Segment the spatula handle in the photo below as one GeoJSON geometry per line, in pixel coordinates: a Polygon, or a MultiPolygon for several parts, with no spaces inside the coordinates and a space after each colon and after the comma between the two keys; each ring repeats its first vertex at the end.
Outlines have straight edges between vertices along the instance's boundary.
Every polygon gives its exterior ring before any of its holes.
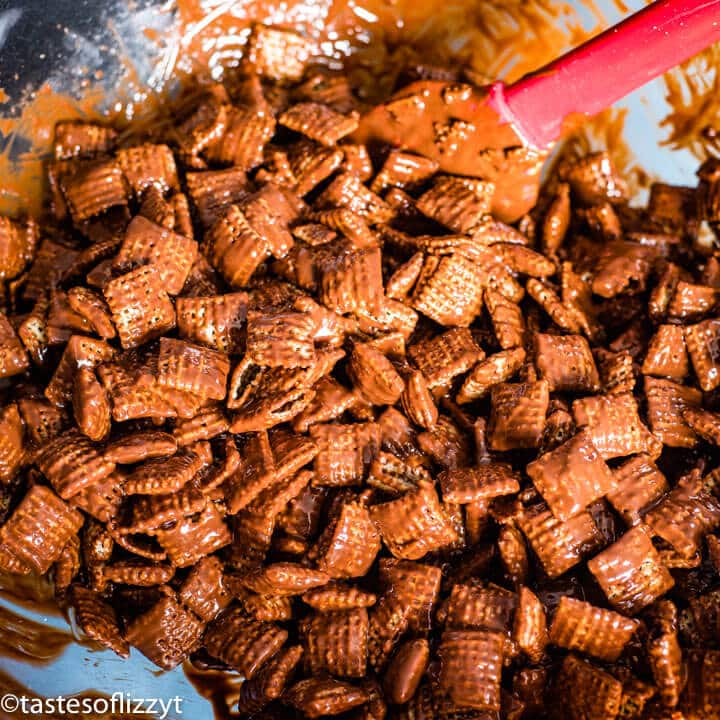
{"type": "Polygon", "coordinates": [[[494,101],[503,115],[508,115],[523,138],[536,147],[544,148],[559,138],[568,117],[577,114],[592,116],[647,82],[720,40],[720,0],[659,0],[534,73],[509,86],[494,88],[494,101]]]}

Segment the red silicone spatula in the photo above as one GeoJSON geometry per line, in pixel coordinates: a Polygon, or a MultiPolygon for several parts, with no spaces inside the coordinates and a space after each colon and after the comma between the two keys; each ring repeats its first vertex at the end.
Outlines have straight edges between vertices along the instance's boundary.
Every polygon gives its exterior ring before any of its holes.
{"type": "Polygon", "coordinates": [[[571,119],[574,126],[578,117],[594,115],[627,94],[720,39],[720,0],[660,0],[511,86],[499,82],[483,89],[437,81],[418,81],[407,86],[363,117],[355,137],[362,142],[382,142],[422,153],[437,160],[443,170],[457,174],[484,177],[496,181],[494,211],[499,218],[512,222],[535,203],[540,168],[546,154],[571,119]]]}

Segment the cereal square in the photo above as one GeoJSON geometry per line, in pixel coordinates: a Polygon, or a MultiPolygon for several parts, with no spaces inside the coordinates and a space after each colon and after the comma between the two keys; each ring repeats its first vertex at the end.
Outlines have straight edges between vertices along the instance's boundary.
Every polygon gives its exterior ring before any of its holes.
{"type": "Polygon", "coordinates": [[[483,360],[485,355],[474,339],[470,330],[466,328],[454,328],[432,338],[408,346],[408,355],[425,377],[430,388],[447,385],[455,376],[465,373],[479,361],[483,360]]]}
{"type": "MultiPolygon", "coordinates": [[[[647,415],[649,424],[653,434],[663,444],[671,447],[690,448],[695,447],[698,441],[698,436],[685,419],[683,414],[687,409],[700,407],[702,403],[702,394],[698,389],[680,384],[664,379],[645,376],[644,381],[645,394],[647,401],[647,415]]],[[[657,452],[650,452],[651,456],[656,456],[657,452]]]]}
{"type": "Polygon", "coordinates": [[[126,639],[144,655],[164,670],[170,670],[184,661],[190,653],[200,646],[205,624],[195,614],[181,606],[173,596],[165,596],[142,615],[131,622],[127,629],[126,639]]]}
{"type": "Polygon", "coordinates": [[[527,472],[537,489],[543,497],[556,517],[563,521],[568,520],[605,495],[616,488],[614,477],[595,447],[589,432],[586,430],[579,433],[562,445],[550,452],[544,454],[527,466],[527,472]]]}
{"type": "Polygon", "coordinates": [[[163,144],[152,144],[147,143],[117,151],[117,160],[127,180],[135,193],[140,196],[151,186],[155,186],[164,193],[172,189],[177,189],[178,185],[177,169],[174,157],[169,147],[163,144]]]}
{"type": "Polygon", "coordinates": [[[189,609],[206,622],[212,621],[231,601],[231,596],[223,581],[223,565],[217,557],[205,557],[194,566],[180,588],[178,594],[178,599],[189,609]]]}
{"type": "Polygon", "coordinates": [[[139,265],[153,265],[162,278],[162,285],[168,294],[177,295],[183,288],[197,255],[197,243],[193,240],[180,235],[138,215],[128,225],[123,242],[113,263],[114,268],[123,271],[128,271],[139,265]]]}
{"type": "Polygon", "coordinates": [[[0,311],[0,378],[5,378],[14,376],[22,373],[29,368],[30,364],[27,352],[16,332],[5,314],[0,311]]]}
{"type": "Polygon", "coordinates": [[[247,617],[241,608],[233,608],[209,625],[204,641],[205,646],[210,655],[222,661],[242,674],[249,681],[265,662],[273,656],[282,647],[288,636],[287,631],[273,624],[259,622],[247,617]]]}
{"type": "Polygon", "coordinates": [[[109,282],[103,291],[112,315],[123,348],[128,349],[137,347],[164,334],[175,327],[176,321],[174,307],[164,286],[162,276],[159,269],[151,265],[138,268],[109,282]]]}
{"type": "Polygon", "coordinates": [[[114,471],[116,464],[103,456],[100,448],[77,430],[73,428],[51,440],[41,448],[35,459],[37,466],[48,479],[60,496],[66,499],[72,497],[89,486],[102,480],[114,471]]]}
{"type": "Polygon", "coordinates": [[[644,521],[652,530],[654,534],[668,543],[684,558],[692,558],[701,549],[704,536],[720,527],[720,499],[710,494],[703,486],[703,481],[691,477],[680,480],[676,486],[654,507],[644,517],[644,521]]]}
{"type": "Polygon", "coordinates": [[[575,400],[572,406],[573,416],[578,426],[587,429],[593,444],[604,460],[640,453],[644,453],[656,458],[662,450],[662,445],[641,421],[636,400],[631,393],[614,394],[594,396],[575,400]]]}
{"type": "Polygon", "coordinates": [[[27,448],[25,444],[25,430],[24,423],[27,422],[15,403],[12,403],[0,408],[0,486],[9,485],[26,459],[27,448]]]}
{"type": "Polygon", "coordinates": [[[622,683],[613,676],[591,664],[572,655],[568,655],[564,660],[556,681],[555,690],[557,697],[562,699],[563,712],[570,718],[588,720],[605,720],[618,717],[623,689],[622,683]]]}
{"type": "Polygon", "coordinates": [[[270,246],[266,239],[254,229],[238,205],[229,205],[219,216],[205,237],[203,251],[212,265],[225,279],[231,285],[237,288],[246,285],[256,270],[270,255],[270,246]]]}
{"type": "Polygon", "coordinates": [[[503,663],[504,638],[500,633],[488,631],[466,631],[447,631],[443,634],[438,652],[441,658],[440,685],[448,694],[453,703],[461,707],[473,708],[485,711],[498,712],[500,708],[500,685],[503,663]]]}
{"type": "Polygon", "coordinates": [[[638,525],[629,530],[615,543],[588,562],[588,567],[600,585],[609,601],[619,611],[626,614],[635,614],[649,605],[674,586],[674,581],[668,570],[662,563],[659,555],[652,543],[647,528],[638,525]]]}
{"type": "Polygon", "coordinates": [[[536,337],[536,364],[541,377],[548,381],[551,392],[595,393],[600,389],[599,375],[587,340],[579,335],[552,335],[540,333],[536,337]]]}
{"type": "MultiPolygon", "coordinates": [[[[685,327],[685,339],[692,364],[702,390],[708,392],[717,388],[720,383],[720,320],[710,319],[685,327]]],[[[682,377],[669,376],[673,379],[682,380],[682,377]]]]}
{"type": "MultiPolygon", "coordinates": [[[[681,383],[687,375],[689,370],[688,353],[686,345],[686,337],[692,337],[696,356],[699,361],[696,370],[698,377],[702,377],[704,372],[700,355],[700,345],[695,344],[695,338],[701,335],[694,328],[700,329],[705,323],[684,329],[679,325],[660,325],[649,342],[646,355],[642,367],[642,373],[667,378],[681,383]]],[[[704,386],[705,391],[713,388],[704,386]]],[[[705,385],[707,376],[701,382],[705,385]]]]}
{"type": "Polygon", "coordinates": [[[308,313],[288,312],[278,312],[280,313],[254,314],[248,319],[247,330],[247,353],[258,365],[265,366],[303,367],[311,365],[316,361],[315,343],[314,338],[318,330],[313,319],[308,313]]]}
{"type": "Polygon", "coordinates": [[[504,383],[496,385],[491,389],[491,413],[489,431],[489,443],[492,450],[505,451],[517,448],[529,448],[538,447],[542,439],[549,402],[549,386],[545,380],[526,383],[504,383]]]}
{"type": "Polygon", "coordinates": [[[464,234],[470,232],[479,225],[484,216],[490,213],[494,188],[492,183],[462,177],[440,176],[435,181],[432,187],[421,196],[417,203],[418,209],[424,214],[443,225],[456,232],[464,234]]]}
{"type": "Polygon", "coordinates": [[[550,511],[539,507],[525,511],[519,519],[519,525],[547,574],[552,578],[558,577],[577,564],[589,553],[603,545],[602,535],[589,512],[583,512],[564,522],[555,517],[550,511]]]}
{"type": "Polygon", "coordinates": [[[639,626],[639,621],[628,618],[618,613],[591,605],[590,603],[566,596],[562,596],[549,631],[549,638],[551,643],[570,650],[576,650],[608,662],[615,662],[639,626]]]}
{"type": "Polygon", "coordinates": [[[312,552],[318,567],[334,578],[342,578],[361,577],[368,572],[378,553],[381,545],[379,533],[373,522],[367,509],[361,502],[352,501],[343,503],[336,517],[332,519],[318,540],[317,545],[312,552]]]}
{"type": "Polygon", "coordinates": [[[638,523],[644,510],[668,491],[668,484],[664,475],[647,455],[638,455],[631,458],[613,470],[616,488],[607,494],[607,499],[628,525],[634,525],[638,523]]]}
{"type": "Polygon", "coordinates": [[[162,387],[167,387],[195,394],[207,399],[224,400],[227,393],[227,379],[230,368],[230,362],[228,356],[216,350],[163,336],[160,341],[158,364],[158,384],[162,387]]]}
{"type": "Polygon", "coordinates": [[[484,283],[486,279],[482,270],[477,264],[458,253],[439,258],[432,256],[427,256],[423,271],[415,287],[411,300],[412,307],[443,326],[457,326],[468,327],[480,312],[482,307],[484,283]]]}
{"type": "Polygon", "coordinates": [[[213,296],[181,297],[176,300],[177,323],[180,336],[188,340],[201,343],[224,353],[231,354],[235,353],[242,348],[242,328],[246,319],[248,298],[244,291],[213,296]]]}
{"type": "Polygon", "coordinates": [[[45,574],[59,557],[67,543],[79,530],[84,520],[82,514],[69,506],[47,487],[36,485],[30,488],[7,522],[0,529],[0,548],[11,555],[17,565],[11,572],[29,573],[32,569],[39,574],[45,574]]]}
{"type": "Polygon", "coordinates": [[[113,161],[101,160],[79,163],[68,173],[61,178],[61,184],[64,195],[74,222],[78,224],[95,216],[112,207],[120,205],[126,205],[128,201],[128,190],[126,180],[119,164],[113,161]]]}
{"type": "Polygon", "coordinates": [[[519,491],[521,476],[508,465],[497,462],[485,462],[474,467],[453,469],[443,471],[438,478],[441,486],[443,498],[445,502],[464,504],[472,503],[481,500],[513,494],[519,491]]]}
{"type": "Polygon", "coordinates": [[[315,458],[314,465],[315,476],[314,482],[319,485],[342,486],[361,484],[380,448],[381,436],[380,427],[375,423],[359,423],[357,424],[317,424],[310,427],[310,435],[317,444],[319,451],[315,458]]]}
{"type": "Polygon", "coordinates": [[[314,102],[304,102],[292,106],[279,116],[279,123],[284,126],[324,145],[332,146],[345,136],[354,131],[358,125],[358,114],[353,112],[348,115],[344,115],[323,104],[314,102]]]}
{"type": "Polygon", "coordinates": [[[198,172],[187,172],[186,177],[187,191],[198,214],[200,221],[205,228],[211,227],[227,207],[244,199],[249,195],[248,182],[245,171],[240,167],[232,167],[227,169],[198,172]]]}
{"type": "Polygon", "coordinates": [[[368,617],[366,608],[358,608],[328,613],[314,613],[303,626],[303,637],[306,650],[305,659],[313,676],[326,672],[338,677],[364,677],[366,673],[368,633],[368,617]]]}
{"type": "Polygon", "coordinates": [[[205,509],[196,517],[188,517],[176,523],[172,528],[159,530],[155,533],[160,544],[166,551],[171,562],[178,567],[187,567],[193,565],[205,556],[209,555],[231,543],[232,537],[222,515],[213,503],[209,503],[205,509]]]}
{"type": "Polygon", "coordinates": [[[416,560],[421,558],[429,552],[440,548],[457,540],[457,533],[450,521],[447,512],[440,502],[433,484],[422,480],[417,488],[396,499],[370,507],[370,514],[380,531],[383,540],[390,551],[397,558],[416,560]]]}

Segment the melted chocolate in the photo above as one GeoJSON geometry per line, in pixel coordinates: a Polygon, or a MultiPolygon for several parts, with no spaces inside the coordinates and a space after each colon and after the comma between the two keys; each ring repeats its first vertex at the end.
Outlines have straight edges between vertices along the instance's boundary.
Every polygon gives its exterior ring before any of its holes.
{"type": "Polygon", "coordinates": [[[0,654],[18,660],[35,664],[42,664],[52,661],[61,655],[67,646],[75,640],[69,631],[59,631],[49,628],[43,624],[22,616],[0,605],[0,654]]]}
{"type": "Polygon", "coordinates": [[[404,88],[362,118],[360,127],[353,137],[358,142],[369,144],[383,144],[398,148],[409,149],[437,161],[443,171],[460,175],[478,177],[496,183],[491,207],[495,217],[505,222],[514,222],[531,209],[537,200],[540,173],[546,154],[525,147],[511,126],[502,121],[487,101],[487,90],[469,85],[435,81],[418,81],[404,88]]]}

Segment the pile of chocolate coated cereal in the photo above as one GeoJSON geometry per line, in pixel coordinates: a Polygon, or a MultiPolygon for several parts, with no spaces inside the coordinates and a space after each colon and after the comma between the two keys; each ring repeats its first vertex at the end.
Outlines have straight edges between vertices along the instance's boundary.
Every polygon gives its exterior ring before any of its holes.
{"type": "MultiPolygon", "coordinates": [[[[244,66],[223,85],[205,86],[179,100],[171,122],[156,123],[137,141],[96,123],[66,122],[57,126],[48,215],[37,220],[0,218],[0,265],[4,311],[0,315],[0,568],[9,574],[51,573],[58,599],[88,637],[126,657],[132,645],[164,670],[188,662],[238,679],[225,701],[241,717],[442,720],[559,718],[563,720],[718,720],[720,716],[720,320],[720,160],[701,166],[697,189],[653,184],[646,208],[629,207],[626,185],[604,152],[558,163],[532,212],[511,227],[491,217],[493,183],[441,173],[434,161],[391,148],[368,148],[351,142],[361,108],[345,76],[307,65],[303,39],[289,32],[256,26],[244,66]]],[[[464,78],[432,68],[412,68],[408,75],[441,77],[456,87],[464,78]]]]}

